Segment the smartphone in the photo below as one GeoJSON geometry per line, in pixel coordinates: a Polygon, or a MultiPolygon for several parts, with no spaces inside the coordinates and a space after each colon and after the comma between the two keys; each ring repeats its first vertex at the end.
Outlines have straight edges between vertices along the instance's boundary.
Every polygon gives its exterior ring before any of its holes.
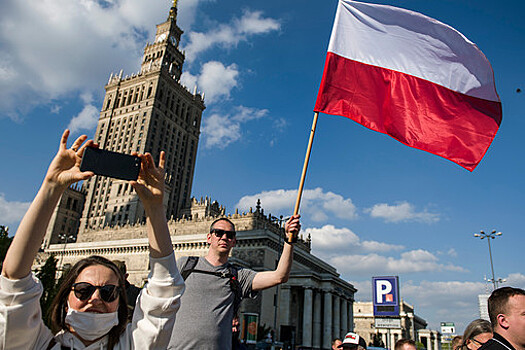
{"type": "Polygon", "coordinates": [[[82,159],[80,167],[80,171],[91,171],[98,175],[110,177],[125,180],[137,180],[139,174],[141,163],[141,159],[138,157],[92,147],[86,147],[82,159]]]}

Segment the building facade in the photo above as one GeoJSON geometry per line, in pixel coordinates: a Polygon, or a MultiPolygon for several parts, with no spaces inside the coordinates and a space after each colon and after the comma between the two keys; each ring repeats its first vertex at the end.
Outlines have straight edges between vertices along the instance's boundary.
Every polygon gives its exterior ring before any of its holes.
{"type": "MultiPolygon", "coordinates": [[[[154,42],[145,46],[140,72],[122,78],[122,71],[117,75],[111,75],[105,88],[106,92],[101,111],[94,139],[102,149],[129,154],[133,152],[144,153],[149,152],[157,161],[161,151],[166,151],[166,171],[167,175],[166,204],[168,217],[179,217],[183,208],[189,205],[197,151],[202,113],[205,107],[202,95],[197,93],[196,88],[191,92],[179,83],[185,56],[179,49],[180,38],[183,32],[177,25],[176,20],[177,9],[174,4],[170,11],[167,21],[157,26],[154,42]]],[[[80,231],[109,226],[124,225],[128,223],[144,222],[145,218],[144,210],[137,196],[127,181],[95,176],[84,183],[83,189],[86,193],[86,200],[80,224],[80,231]]]]}
{"type": "Polygon", "coordinates": [[[364,338],[369,345],[392,348],[397,340],[402,338],[406,338],[422,342],[427,349],[432,350],[436,350],[440,349],[440,338],[438,332],[426,329],[427,323],[425,320],[415,314],[413,306],[401,299],[400,304],[400,311],[399,318],[401,327],[392,329],[380,328],[375,328],[375,318],[373,312],[373,302],[355,302],[353,307],[354,309],[354,331],[364,338]]]}

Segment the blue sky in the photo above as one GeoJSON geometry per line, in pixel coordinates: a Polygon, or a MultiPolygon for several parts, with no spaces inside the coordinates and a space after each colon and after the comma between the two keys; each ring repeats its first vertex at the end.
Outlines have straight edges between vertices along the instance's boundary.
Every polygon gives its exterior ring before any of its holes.
{"type": "MultiPolygon", "coordinates": [[[[525,22],[521,19],[525,6],[521,1],[476,1],[454,0],[432,1],[405,0],[401,1],[376,1],[421,12],[453,26],[478,45],[492,63],[498,92],[503,104],[503,122],[494,142],[473,174],[444,159],[405,146],[387,136],[369,130],[345,118],[320,115],[302,201],[303,232],[312,234],[314,253],[336,266],[340,274],[358,288],[357,300],[371,300],[371,276],[399,275],[402,296],[436,330],[442,321],[455,322],[459,331],[477,316],[477,295],[488,290],[483,276],[491,277],[487,243],[472,236],[480,230],[504,232],[492,244],[496,277],[506,278],[509,285],[525,287],[523,223],[525,174],[521,133],[525,128],[524,112],[525,90],[525,22]]],[[[194,84],[205,93],[206,103],[192,195],[208,196],[226,206],[228,212],[247,210],[260,198],[266,213],[289,215],[293,207],[313,115],[312,110],[318,89],[337,1],[246,1],[180,0],[178,25],[185,31],[181,45],[186,53],[183,81],[192,91],[194,84]]],[[[71,127],[74,135],[93,135],[109,74],[123,70],[125,75],[137,72],[146,41],[152,41],[156,24],[165,21],[171,2],[130,0],[92,1],[49,0],[45,2],[3,0],[0,15],[0,150],[3,158],[0,176],[0,224],[10,225],[12,233],[37,190],[64,128],[71,127]]]]}

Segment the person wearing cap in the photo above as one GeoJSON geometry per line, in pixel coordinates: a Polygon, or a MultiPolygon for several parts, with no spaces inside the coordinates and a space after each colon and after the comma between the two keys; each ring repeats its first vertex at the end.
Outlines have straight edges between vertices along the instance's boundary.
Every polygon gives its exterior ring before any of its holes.
{"type": "Polygon", "coordinates": [[[345,336],[341,345],[339,345],[338,349],[364,350],[368,349],[367,348],[366,341],[361,337],[357,334],[353,332],[348,332],[345,336]]]}
{"type": "MultiPolygon", "coordinates": [[[[200,348],[204,348],[208,350],[230,350],[232,346],[232,321],[235,314],[235,300],[238,295],[242,298],[255,296],[254,292],[272,287],[287,281],[289,276],[293,259],[293,244],[285,243],[277,268],[272,271],[265,271],[257,272],[247,268],[232,266],[229,262],[229,256],[236,243],[236,232],[234,223],[227,218],[221,217],[212,223],[206,237],[209,248],[206,256],[198,258],[195,265],[187,271],[187,262],[192,257],[182,257],[177,262],[186,284],[186,290],[184,296],[181,300],[181,307],[178,313],[168,349],[181,350],[190,350],[200,348]],[[234,273],[236,269],[236,275],[233,282],[231,278],[234,273]]],[[[294,215],[285,223],[285,230],[287,237],[292,235],[296,237],[300,229],[299,215],[294,215]]]]}

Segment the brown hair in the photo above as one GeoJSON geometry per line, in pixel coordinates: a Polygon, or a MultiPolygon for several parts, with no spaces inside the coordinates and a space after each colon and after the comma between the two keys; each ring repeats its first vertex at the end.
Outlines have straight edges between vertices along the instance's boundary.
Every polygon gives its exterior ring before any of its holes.
{"type": "Polygon", "coordinates": [[[480,319],[476,319],[469,324],[466,328],[463,335],[461,344],[461,348],[465,350],[467,349],[467,342],[472,340],[472,339],[480,334],[485,333],[492,333],[492,326],[490,322],[486,320],[480,319]]]}
{"type": "Polygon", "coordinates": [[[80,260],[70,269],[59,288],[58,292],[53,301],[50,308],[49,317],[52,330],[55,333],[61,330],[67,330],[69,329],[65,322],[67,302],[72,286],[81,272],[87,267],[95,265],[100,265],[111,269],[117,277],[120,288],[119,293],[119,298],[118,317],[119,323],[109,331],[108,349],[112,349],[118,343],[120,335],[124,332],[127,322],[127,301],[124,277],[116,265],[109,260],[103,257],[94,255],[80,260]]]}
{"type": "Polygon", "coordinates": [[[508,313],[507,306],[508,300],[512,297],[516,295],[525,295],[525,290],[519,288],[507,287],[503,287],[493,291],[488,300],[488,309],[490,320],[494,329],[498,324],[497,315],[508,313]]]}

